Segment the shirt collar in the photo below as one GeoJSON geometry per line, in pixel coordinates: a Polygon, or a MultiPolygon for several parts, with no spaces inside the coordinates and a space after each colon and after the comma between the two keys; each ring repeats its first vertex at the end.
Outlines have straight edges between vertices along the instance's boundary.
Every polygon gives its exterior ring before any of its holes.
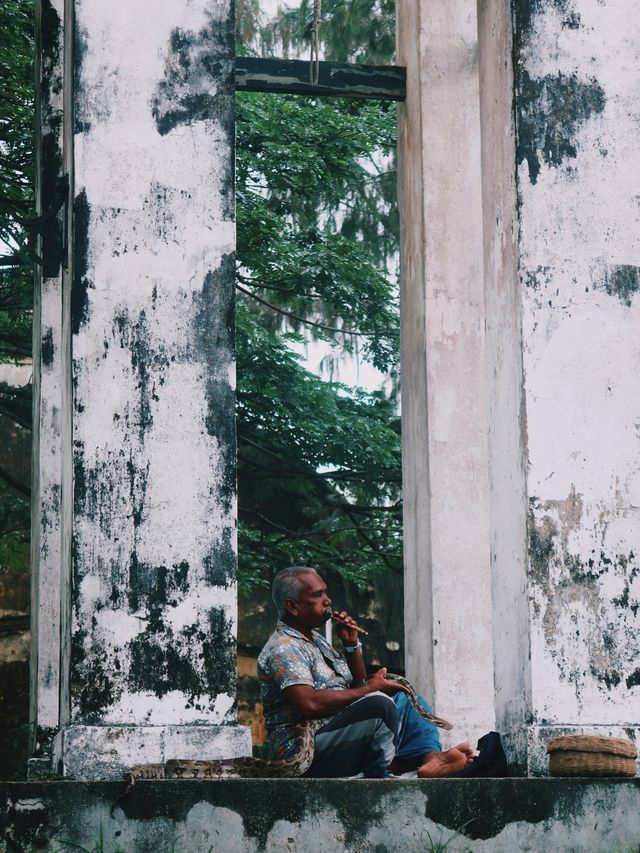
{"type": "Polygon", "coordinates": [[[316,631],[312,629],[312,635],[313,639],[310,639],[301,632],[279,619],[276,626],[276,630],[287,634],[292,637],[301,639],[307,642],[313,642],[314,639],[322,636],[316,631]]]}

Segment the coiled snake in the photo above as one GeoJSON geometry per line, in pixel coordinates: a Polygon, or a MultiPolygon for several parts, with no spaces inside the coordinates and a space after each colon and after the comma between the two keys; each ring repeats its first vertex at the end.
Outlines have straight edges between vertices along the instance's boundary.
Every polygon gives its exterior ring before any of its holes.
{"type": "MultiPolygon", "coordinates": [[[[297,725],[297,748],[295,753],[287,759],[273,760],[244,757],[217,760],[171,759],[163,763],[142,764],[128,770],[125,775],[131,785],[142,779],[204,779],[229,778],[254,778],[267,777],[278,778],[302,776],[309,768],[313,760],[316,727],[313,720],[306,720],[297,725]]],[[[435,725],[446,730],[453,729],[452,723],[428,713],[419,702],[415,690],[409,682],[401,676],[387,673],[385,678],[407,688],[409,700],[416,711],[425,719],[435,725]]]]}

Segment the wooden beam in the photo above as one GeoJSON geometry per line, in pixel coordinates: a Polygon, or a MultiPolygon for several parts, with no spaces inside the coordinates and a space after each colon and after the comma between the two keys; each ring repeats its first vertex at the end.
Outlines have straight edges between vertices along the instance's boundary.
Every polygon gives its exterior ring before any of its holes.
{"type": "Polygon", "coordinates": [[[336,96],[360,99],[370,99],[400,101],[405,100],[406,72],[404,67],[394,66],[374,66],[320,62],[318,85],[312,85],[309,80],[309,62],[304,60],[265,59],[249,57],[236,57],[236,90],[285,94],[336,96]]]}

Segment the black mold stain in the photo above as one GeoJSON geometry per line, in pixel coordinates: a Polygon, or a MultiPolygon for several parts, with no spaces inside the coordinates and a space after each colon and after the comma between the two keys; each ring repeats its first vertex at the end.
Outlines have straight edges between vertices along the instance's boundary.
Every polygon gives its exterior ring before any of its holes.
{"type": "Polygon", "coordinates": [[[129,326],[130,339],[129,343],[132,367],[137,379],[137,389],[139,393],[138,420],[138,429],[139,437],[142,443],[153,422],[151,411],[151,403],[152,397],[156,399],[155,388],[151,378],[151,368],[154,357],[154,353],[150,338],[150,334],[145,312],[143,309],[137,322],[129,326]]]}
{"type": "Polygon", "coordinates": [[[610,560],[601,551],[600,558],[597,562],[594,558],[589,558],[586,562],[576,555],[565,553],[563,560],[564,565],[568,569],[571,580],[575,583],[581,585],[585,585],[596,582],[602,576],[609,571],[610,560]]]}
{"type": "MultiPolygon", "coordinates": [[[[579,825],[594,826],[599,816],[585,813],[588,802],[598,801],[598,812],[606,817],[620,813],[620,804],[635,793],[634,780],[536,779],[493,779],[394,781],[364,780],[360,781],[296,779],[234,779],[212,782],[197,780],[148,780],[125,792],[126,782],[86,782],[6,783],[1,786],[5,832],[18,849],[34,849],[33,832],[42,829],[40,844],[44,848],[53,837],[86,841],[88,817],[112,815],[107,836],[118,839],[118,832],[129,828],[130,850],[164,849],[167,837],[180,837],[189,814],[199,802],[225,809],[242,820],[244,832],[256,840],[258,849],[265,850],[273,827],[285,821],[291,824],[301,850],[300,826],[324,813],[329,803],[339,799],[348,824],[343,827],[355,840],[348,850],[381,853],[399,846],[391,836],[374,846],[368,839],[370,830],[380,827],[380,817],[407,793],[418,804],[423,799],[426,815],[448,829],[460,847],[465,847],[464,838],[474,838],[474,827],[483,827],[477,838],[495,838],[508,825],[539,823],[546,820],[563,822],[565,828],[579,825]],[[14,806],[20,800],[40,800],[43,808],[18,811],[14,806]],[[375,813],[368,824],[358,807],[364,800],[375,813]]],[[[425,837],[406,848],[408,853],[438,848],[425,837]]],[[[333,840],[335,827],[322,825],[319,830],[333,840]]],[[[450,841],[444,837],[438,847],[442,850],[450,841]]],[[[606,833],[598,832],[594,837],[603,837],[606,833]]]]}
{"type": "Polygon", "coordinates": [[[71,694],[85,724],[99,724],[103,719],[105,710],[112,704],[117,697],[113,681],[109,677],[110,668],[106,653],[101,647],[90,642],[88,631],[80,629],[73,634],[70,674],[71,694]]]}
{"type": "Polygon", "coordinates": [[[536,184],[542,160],[549,166],[559,167],[565,159],[577,157],[576,136],[579,127],[592,115],[604,111],[605,99],[604,91],[595,78],[583,82],[575,74],[569,75],[559,74],[542,78],[533,78],[522,68],[518,76],[517,121],[517,162],[528,161],[530,182],[536,184]]]}
{"type": "Polygon", "coordinates": [[[231,625],[222,608],[214,608],[209,612],[207,632],[203,631],[200,625],[193,625],[175,634],[169,626],[154,619],[145,631],[129,643],[131,662],[128,677],[128,686],[135,691],[149,691],[160,697],[173,690],[178,690],[186,694],[188,707],[203,708],[203,704],[222,693],[234,694],[235,688],[235,641],[231,625]],[[200,660],[194,659],[194,649],[199,644],[202,650],[200,660]],[[196,669],[197,664],[202,672],[196,669]]]}
{"type": "Polygon", "coordinates": [[[176,606],[188,592],[190,587],[189,578],[189,564],[186,560],[173,565],[170,569],[163,565],[157,566],[147,564],[139,561],[135,550],[131,556],[129,570],[128,597],[130,608],[134,613],[142,609],[149,613],[149,625],[157,627],[161,626],[162,613],[167,606],[176,606]]]}
{"type": "Polygon", "coordinates": [[[74,446],[74,512],[77,517],[85,518],[98,524],[102,533],[108,538],[112,537],[114,531],[119,525],[119,495],[113,484],[113,471],[123,467],[124,449],[109,454],[103,462],[96,466],[87,465],[82,442],[75,441],[74,446]]]}
{"type": "Polygon", "coordinates": [[[526,286],[532,290],[539,291],[549,284],[551,280],[550,267],[546,266],[539,266],[534,270],[527,270],[524,272],[523,279],[526,286]]]}
{"type": "Polygon", "coordinates": [[[85,509],[88,492],[87,479],[85,475],[84,454],[84,443],[77,440],[74,443],[73,459],[74,465],[73,490],[74,494],[74,513],[76,516],[85,514],[85,509]]]}
{"type": "Polygon", "coordinates": [[[158,384],[163,384],[162,368],[167,366],[170,360],[166,354],[162,345],[153,340],[145,309],[133,320],[126,311],[115,314],[113,330],[121,348],[129,351],[132,368],[137,381],[138,401],[135,410],[136,418],[133,424],[137,429],[139,439],[142,444],[153,422],[152,403],[159,400],[156,390],[156,377],[158,384]]]}
{"type": "Polygon", "coordinates": [[[51,328],[48,328],[42,338],[41,345],[41,359],[43,367],[49,367],[53,364],[54,354],[53,332],[51,328]]]}
{"type": "Polygon", "coordinates": [[[519,797],[513,797],[508,794],[508,780],[501,780],[503,785],[507,788],[505,802],[492,802],[492,808],[488,809],[481,786],[483,780],[477,780],[481,784],[469,786],[463,798],[459,797],[452,803],[446,792],[446,787],[441,791],[436,790],[436,797],[430,790],[425,810],[426,817],[456,833],[461,832],[464,837],[475,840],[484,840],[495,837],[511,821],[525,821],[529,823],[538,823],[552,818],[557,807],[556,792],[551,790],[537,790],[535,795],[526,788],[519,797]]]}
{"type": "MultiPolygon", "coordinates": [[[[40,145],[40,193],[42,210],[46,212],[55,202],[57,181],[63,170],[63,161],[61,148],[62,126],[62,116],[59,107],[54,108],[52,99],[60,93],[62,88],[62,23],[57,12],[48,0],[43,0],[37,20],[38,51],[42,55],[38,96],[39,122],[41,130],[40,145]]],[[[41,254],[44,260],[43,278],[58,277],[62,256],[62,219],[58,215],[45,226],[41,244],[41,254]]]]}
{"type": "Polygon", "coordinates": [[[517,45],[520,49],[531,31],[534,18],[543,13],[547,9],[555,9],[563,18],[562,27],[574,28],[580,25],[580,15],[574,11],[572,0],[512,0],[512,6],[517,26],[516,31],[519,37],[517,45]]]}
{"type": "MultiPolygon", "coordinates": [[[[43,211],[50,209],[57,200],[57,182],[63,168],[62,156],[59,144],[62,121],[61,116],[48,109],[44,109],[48,117],[42,121],[42,132],[40,144],[41,160],[41,188],[40,193],[43,211]]],[[[41,248],[41,254],[44,261],[43,268],[43,278],[54,278],[58,276],[63,259],[63,227],[62,214],[55,217],[43,226],[41,248]]]]}
{"type": "MultiPolygon", "coordinates": [[[[153,224],[153,239],[162,245],[171,242],[178,243],[182,240],[181,233],[184,223],[177,221],[171,204],[178,195],[183,203],[188,203],[191,197],[189,192],[164,185],[154,181],[151,185],[148,193],[144,201],[143,208],[148,218],[153,224]]],[[[157,299],[157,288],[154,287],[151,304],[154,309],[157,299]]],[[[127,252],[126,245],[119,254],[127,252]]]]}
{"type": "Polygon", "coordinates": [[[225,513],[231,513],[236,489],[236,465],[235,394],[229,383],[228,368],[235,358],[235,263],[233,254],[223,256],[219,269],[207,273],[201,293],[194,297],[196,311],[195,326],[196,332],[195,359],[207,367],[206,389],[207,403],[206,427],[209,434],[217,439],[221,456],[221,469],[222,479],[216,497],[225,513]]]}
{"type": "Polygon", "coordinates": [[[88,270],[88,233],[90,217],[90,209],[84,188],[76,198],[74,204],[74,272],[71,299],[71,317],[72,331],[74,335],[78,334],[81,326],[86,322],[88,315],[88,290],[92,286],[87,276],[88,270]]]}
{"type": "MultiPolygon", "coordinates": [[[[366,836],[369,828],[379,817],[381,805],[377,798],[373,798],[370,791],[354,786],[348,797],[344,797],[344,792],[339,790],[329,784],[323,792],[323,797],[335,810],[344,827],[345,833],[344,842],[346,850],[359,850],[358,839],[366,836]]],[[[310,798],[309,811],[314,812],[314,806],[320,810],[321,804],[310,798]]],[[[366,847],[374,853],[385,853],[386,847],[379,848],[375,847],[366,847]]]]}
{"type": "Polygon", "coordinates": [[[142,523],[144,516],[144,508],[145,504],[148,478],[149,462],[143,468],[136,465],[131,458],[127,462],[126,467],[129,484],[129,490],[134,531],[138,529],[142,523]]]}
{"type": "Polygon", "coordinates": [[[626,583],[624,587],[623,591],[621,595],[612,599],[613,603],[618,607],[625,609],[628,607],[629,603],[630,583],[626,583]]]}
{"type": "Polygon", "coordinates": [[[581,24],[581,17],[579,13],[575,12],[571,12],[562,20],[561,25],[563,29],[578,29],[581,24]]]}
{"type": "Polygon", "coordinates": [[[90,132],[91,127],[91,123],[85,115],[83,115],[81,108],[84,103],[83,92],[84,94],[84,88],[82,80],[82,68],[85,56],[87,52],[88,36],[86,30],[80,27],[76,24],[74,27],[74,87],[76,108],[73,115],[74,125],[74,132],[77,134],[90,132]]]}
{"type": "MultiPolygon", "coordinates": [[[[202,799],[242,815],[243,827],[246,834],[257,840],[260,849],[265,850],[269,834],[277,822],[285,820],[296,824],[301,822],[308,809],[308,801],[317,802],[310,789],[313,783],[302,783],[297,780],[229,780],[220,785],[199,785],[197,789],[188,790],[192,784],[191,780],[167,781],[158,785],[145,783],[143,794],[135,788],[125,797],[117,801],[127,820],[152,820],[160,816],[167,817],[178,823],[185,821],[196,799],[202,799]],[[195,800],[192,794],[197,791],[195,800]]],[[[110,791],[104,799],[111,804],[122,791],[122,786],[111,784],[117,791],[110,791]]],[[[344,802],[352,796],[354,785],[349,788],[349,797],[341,796],[344,802]]]]}
{"type": "Polygon", "coordinates": [[[158,86],[152,105],[152,112],[159,133],[164,135],[180,125],[207,119],[215,119],[227,125],[232,116],[235,85],[234,74],[234,41],[233,24],[231,16],[223,23],[213,20],[197,34],[175,29],[171,36],[164,77],[158,86]]]}
{"type": "MultiPolygon", "coordinates": [[[[379,825],[378,817],[393,807],[393,802],[407,794],[417,807],[423,801],[425,816],[450,830],[457,843],[464,847],[464,839],[495,839],[506,826],[556,820],[566,826],[595,825],[599,814],[584,814],[589,803],[598,802],[598,812],[606,817],[620,813],[621,803],[635,793],[633,780],[539,779],[443,779],[390,781],[364,780],[357,783],[338,779],[230,779],[213,783],[188,779],[144,782],[125,792],[126,782],[91,782],[4,783],[1,789],[7,838],[22,845],[16,849],[34,849],[31,835],[36,822],[43,831],[38,847],[57,837],[85,840],[87,816],[115,814],[109,831],[139,826],[131,831],[133,850],[162,848],[163,834],[180,838],[180,831],[196,803],[208,803],[215,808],[224,808],[241,818],[244,832],[257,840],[258,849],[266,850],[272,828],[283,821],[290,822],[301,845],[299,832],[304,820],[322,814],[329,805],[341,802],[340,813],[353,844],[347,849],[380,853],[399,847],[391,837],[374,847],[367,838],[371,829],[379,825]],[[41,800],[43,810],[29,809],[20,814],[11,806],[19,800],[41,800]],[[151,822],[159,821],[167,826],[160,832],[151,822]],[[47,821],[46,814],[67,819],[47,821]]],[[[437,849],[426,836],[406,851],[437,849]]],[[[449,843],[443,839],[440,850],[449,843]]],[[[332,829],[321,826],[319,831],[332,829]]]]}
{"type": "Polygon", "coordinates": [[[223,608],[215,607],[210,610],[208,616],[208,634],[203,644],[203,650],[204,666],[207,679],[207,692],[211,692],[215,695],[221,693],[235,694],[236,678],[236,644],[234,632],[223,608]]]}
{"type": "Polygon", "coordinates": [[[236,574],[236,558],[231,539],[232,531],[228,528],[223,531],[220,542],[213,546],[204,560],[204,570],[207,583],[213,586],[227,586],[234,581],[236,574]]]}
{"type": "Polygon", "coordinates": [[[62,22],[56,10],[49,0],[41,0],[39,7],[40,14],[39,19],[39,36],[43,65],[40,91],[44,104],[49,104],[52,94],[59,94],[62,89],[60,54],[62,39],[62,22]]]}
{"type": "Polygon", "coordinates": [[[623,611],[629,609],[635,617],[640,606],[640,602],[631,602],[630,597],[631,585],[640,571],[640,567],[635,562],[635,555],[632,550],[628,556],[622,555],[618,555],[615,562],[616,568],[621,568],[625,576],[625,580],[622,593],[612,599],[612,603],[623,611]]]}
{"type": "Polygon", "coordinates": [[[630,307],[633,295],[640,291],[640,267],[629,265],[616,265],[610,267],[607,271],[604,284],[605,291],[610,295],[618,297],[626,306],[630,307]]]}
{"type": "Polygon", "coordinates": [[[626,680],[626,685],[628,689],[638,686],[640,686],[640,668],[637,668],[626,680]]]}
{"type": "Polygon", "coordinates": [[[537,526],[532,510],[529,519],[529,544],[530,572],[539,584],[544,584],[548,578],[550,562],[555,554],[555,541],[558,535],[558,528],[549,516],[544,516],[541,523],[537,526]]]}
{"type": "Polygon", "coordinates": [[[608,691],[611,691],[612,687],[617,687],[621,681],[621,675],[615,670],[609,670],[603,671],[591,664],[590,669],[591,675],[598,681],[605,685],[608,691]]]}

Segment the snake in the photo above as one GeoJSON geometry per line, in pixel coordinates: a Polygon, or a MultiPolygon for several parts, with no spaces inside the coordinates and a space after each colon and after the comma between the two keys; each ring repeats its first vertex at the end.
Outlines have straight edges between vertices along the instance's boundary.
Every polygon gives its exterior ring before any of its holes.
{"type": "MultiPolygon", "coordinates": [[[[314,755],[315,734],[319,721],[304,720],[296,725],[296,750],[290,757],[282,759],[262,759],[251,757],[239,757],[216,760],[188,759],[170,759],[162,763],[140,764],[126,771],[125,776],[131,788],[139,780],[154,780],[242,778],[275,778],[298,777],[304,775],[311,765],[314,755]]],[[[420,704],[415,690],[408,680],[399,675],[387,673],[385,679],[405,688],[411,705],[421,717],[436,726],[445,730],[450,730],[454,727],[446,720],[430,713],[420,704]]]]}

